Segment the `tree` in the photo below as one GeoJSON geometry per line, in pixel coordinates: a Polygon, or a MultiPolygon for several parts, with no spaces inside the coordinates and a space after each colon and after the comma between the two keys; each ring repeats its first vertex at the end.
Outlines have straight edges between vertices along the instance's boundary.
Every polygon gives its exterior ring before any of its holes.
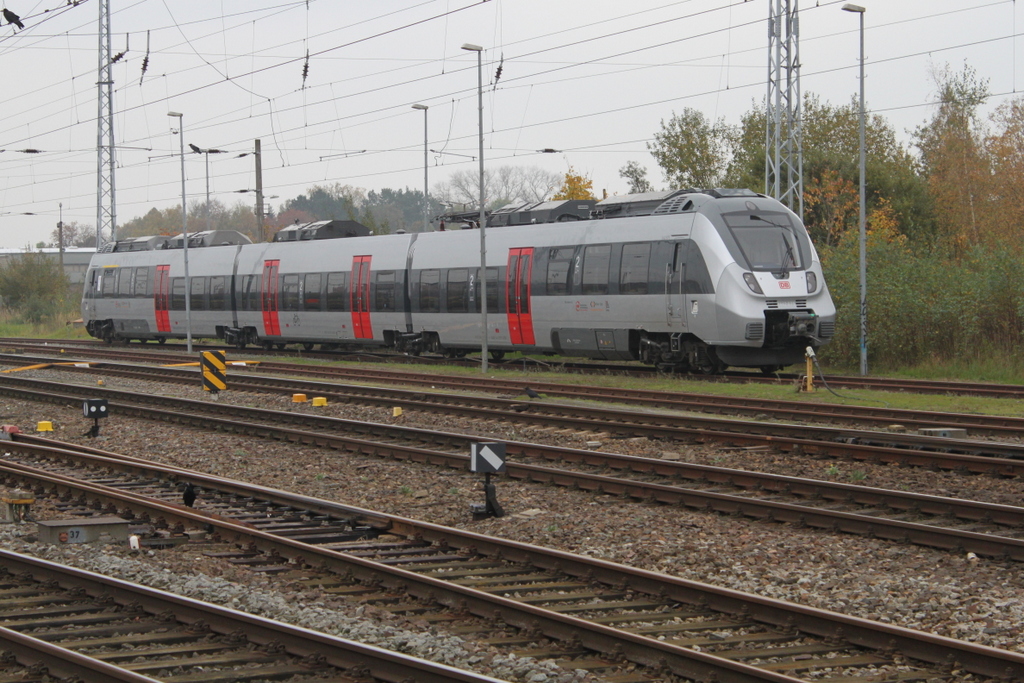
{"type": "Polygon", "coordinates": [[[153,208],[143,216],[134,218],[120,226],[118,233],[119,238],[124,239],[135,237],[159,235],[176,235],[180,233],[182,228],[182,221],[180,205],[163,210],[153,208]]]}
{"type": "Polygon", "coordinates": [[[698,109],[685,108],[681,114],[674,114],[667,123],[662,119],[660,131],[654,134],[654,142],[647,145],[663,172],[666,180],[672,188],[712,188],[721,186],[726,172],[733,133],[725,124],[723,118],[711,123],[698,109]]]}
{"type": "MultiPolygon", "coordinates": [[[[484,202],[487,207],[500,207],[512,202],[533,203],[544,201],[562,180],[558,174],[545,171],[537,167],[523,167],[506,165],[493,169],[487,169],[484,173],[484,202]]],[[[439,182],[434,186],[433,195],[438,201],[447,206],[460,205],[467,208],[479,207],[479,172],[470,170],[454,171],[446,181],[439,182]]]]}
{"type": "Polygon", "coordinates": [[[629,183],[629,193],[632,194],[649,192],[653,192],[654,188],[647,178],[647,169],[642,166],[636,161],[629,161],[625,166],[619,169],[619,177],[626,179],[629,183]]]}
{"type": "Polygon", "coordinates": [[[856,227],[859,235],[859,190],[850,180],[841,177],[836,170],[825,169],[820,175],[809,180],[804,189],[805,209],[805,222],[814,241],[820,245],[836,245],[846,231],[856,227]]]}
{"type": "Polygon", "coordinates": [[[94,229],[90,226],[79,225],[77,221],[72,221],[63,223],[63,229],[55,228],[51,234],[50,242],[46,246],[57,248],[61,247],[60,239],[61,231],[63,234],[63,247],[66,248],[82,246],[83,240],[95,241],[94,229]]]}
{"type": "Polygon", "coordinates": [[[334,183],[326,186],[314,185],[308,192],[308,196],[304,194],[285,202],[281,209],[282,213],[291,209],[298,209],[304,211],[313,217],[313,220],[359,220],[360,209],[366,198],[364,190],[351,186],[334,183]]]}
{"type": "MultiPolygon", "coordinates": [[[[392,233],[402,229],[408,232],[421,232],[423,228],[424,207],[423,202],[424,196],[422,191],[406,189],[396,190],[385,188],[380,191],[370,191],[362,208],[364,224],[375,227],[377,233],[392,233]]],[[[428,197],[427,208],[428,220],[443,212],[443,205],[433,197],[428,197]]]]}
{"type": "Polygon", "coordinates": [[[570,166],[557,193],[550,199],[555,200],[591,200],[596,199],[592,192],[593,182],[589,177],[579,175],[574,173],[574,169],[570,166]]]}
{"type": "Polygon", "coordinates": [[[16,311],[28,322],[37,323],[59,311],[68,291],[67,277],[60,267],[59,260],[51,255],[34,252],[27,253],[9,258],[0,269],[0,294],[6,306],[16,311]]]}
{"type": "MultiPolygon", "coordinates": [[[[836,226],[814,212],[822,200],[821,191],[841,180],[856,187],[859,183],[859,101],[854,98],[842,105],[823,103],[812,93],[806,93],[802,110],[804,153],[805,221],[814,239],[834,239],[836,226]],[[818,192],[819,196],[809,197],[807,192],[818,192]]],[[[910,151],[899,142],[890,123],[880,115],[868,116],[865,123],[867,199],[869,213],[880,200],[887,200],[898,218],[900,232],[927,241],[934,233],[933,208],[926,183],[919,173],[919,166],[910,151]]],[[[742,118],[740,125],[730,136],[731,155],[723,185],[748,189],[765,192],[765,149],[766,115],[764,107],[755,104],[742,118]]]]}
{"type": "Polygon", "coordinates": [[[952,74],[947,66],[934,74],[937,87],[937,107],[932,119],[915,130],[916,143],[921,153],[921,163],[933,199],[943,210],[937,213],[936,220],[940,238],[953,254],[961,254],[968,246],[982,241],[990,201],[988,182],[991,173],[984,149],[984,130],[977,112],[979,106],[985,102],[989,93],[987,81],[979,78],[972,68],[966,65],[960,73],[952,74]]]}
{"type": "Polygon", "coordinates": [[[1001,220],[992,221],[989,230],[993,238],[1004,243],[1016,242],[1019,238],[1017,231],[1024,222],[1024,98],[1019,97],[1000,106],[991,118],[999,130],[986,140],[986,151],[991,164],[991,194],[993,203],[998,205],[1002,214],[1001,220]]]}

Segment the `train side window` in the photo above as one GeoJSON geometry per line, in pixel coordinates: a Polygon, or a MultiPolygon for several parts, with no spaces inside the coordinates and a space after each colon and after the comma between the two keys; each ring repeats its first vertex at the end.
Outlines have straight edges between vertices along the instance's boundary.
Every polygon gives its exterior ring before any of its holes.
{"type": "Polygon", "coordinates": [[[708,269],[698,244],[689,239],[684,246],[685,262],[685,278],[682,284],[683,292],[687,294],[714,294],[714,289],[708,269]]]}
{"type": "Polygon", "coordinates": [[[546,291],[548,295],[564,295],[568,293],[568,276],[575,249],[571,247],[550,248],[548,262],[546,284],[546,291]]]}
{"type": "Polygon", "coordinates": [[[191,288],[190,303],[190,309],[193,311],[200,311],[207,310],[206,303],[206,291],[208,278],[204,277],[194,277],[190,279],[191,288]]]}
{"type": "MultiPolygon", "coordinates": [[[[498,268],[487,268],[487,313],[500,313],[505,312],[504,300],[505,298],[505,288],[498,284],[498,268]]],[[[474,282],[472,291],[470,294],[470,301],[479,301],[480,286],[474,282]]],[[[478,280],[480,270],[478,267],[474,273],[474,280],[478,280]]],[[[474,305],[475,312],[479,311],[479,304],[474,305]]]]}
{"type": "Polygon", "coordinates": [[[226,296],[226,278],[223,276],[210,277],[210,283],[209,300],[210,310],[219,311],[226,310],[227,297],[226,296]]]}
{"type": "Polygon", "coordinates": [[[468,312],[468,271],[465,269],[450,269],[447,274],[446,307],[447,312],[454,313],[463,313],[468,312]]]}
{"type": "Polygon", "coordinates": [[[185,311],[185,282],[184,278],[173,278],[171,285],[171,304],[170,309],[174,311],[185,311]]]}
{"type": "Polygon", "coordinates": [[[290,274],[282,276],[281,282],[280,301],[280,311],[298,311],[300,298],[299,287],[299,274],[290,274]]]}
{"type": "Polygon", "coordinates": [[[347,310],[348,302],[347,273],[341,272],[327,273],[326,302],[328,311],[343,312],[347,310]]]}
{"type": "Polygon", "coordinates": [[[102,282],[102,293],[105,298],[110,298],[114,297],[116,290],[116,278],[117,270],[113,269],[106,269],[103,275],[102,282]]]}
{"type": "Polygon", "coordinates": [[[419,295],[419,311],[436,313],[440,311],[440,271],[436,269],[429,269],[420,272],[419,295]]]}
{"type": "Polygon", "coordinates": [[[258,294],[255,283],[257,277],[253,275],[246,275],[238,280],[239,288],[237,295],[238,309],[241,311],[248,311],[257,310],[258,300],[258,294]]]}
{"type": "Polygon", "coordinates": [[[383,271],[376,274],[376,280],[374,284],[374,311],[395,311],[395,275],[394,271],[383,271]]]}
{"type": "Polygon", "coordinates": [[[86,296],[88,298],[97,298],[99,292],[100,270],[96,269],[89,269],[87,276],[87,282],[88,284],[86,296]]]}
{"type": "Polygon", "coordinates": [[[648,278],[651,247],[650,243],[634,243],[632,244],[624,244],[620,269],[619,290],[621,294],[648,294],[648,278]]]}
{"type": "Polygon", "coordinates": [[[593,245],[585,248],[582,272],[582,294],[609,294],[609,268],[611,257],[611,245],[593,245]]]}
{"type": "Polygon", "coordinates": [[[311,273],[305,275],[303,286],[303,310],[310,311],[320,311],[322,307],[322,295],[321,291],[322,275],[319,273],[311,273]]]}
{"type": "Polygon", "coordinates": [[[132,294],[132,268],[121,268],[119,271],[117,292],[118,298],[129,298],[132,294]]]}
{"type": "Polygon", "coordinates": [[[149,275],[150,269],[147,267],[140,267],[135,270],[134,295],[137,298],[144,298],[150,295],[149,286],[149,275]]]}

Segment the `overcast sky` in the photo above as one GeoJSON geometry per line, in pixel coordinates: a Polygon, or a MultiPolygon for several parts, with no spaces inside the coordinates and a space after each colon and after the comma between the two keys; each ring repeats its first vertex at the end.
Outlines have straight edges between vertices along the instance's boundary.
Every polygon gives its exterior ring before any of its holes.
{"type": "MultiPolygon", "coordinates": [[[[535,165],[562,175],[570,167],[591,178],[596,192],[624,193],[627,186],[617,172],[630,159],[645,165],[656,187],[664,182],[645,145],[664,121],[687,106],[734,125],[766,92],[769,0],[488,0],[380,0],[112,0],[113,53],[128,52],[114,65],[117,222],[181,203],[179,140],[168,111],[184,113],[187,189],[190,201],[206,196],[205,156],[188,152],[188,144],[228,151],[208,157],[211,196],[227,204],[253,201],[255,174],[252,152],[255,138],[262,140],[264,193],[274,208],[315,184],[340,183],[366,189],[423,188],[424,113],[411,105],[428,105],[429,164],[430,186],[455,170],[477,169],[477,54],[460,49],[465,42],[483,46],[485,164],[535,165]]],[[[62,202],[64,220],[96,225],[97,0],[6,0],[6,7],[21,15],[24,31],[0,30],[4,88],[0,112],[0,247],[21,247],[51,238],[62,202]]],[[[1024,84],[1016,4],[1013,0],[859,0],[865,6],[866,108],[889,118],[903,140],[932,113],[936,69],[973,67],[994,93],[985,112],[1014,97],[1024,84]]],[[[838,105],[858,93],[858,14],[841,11],[842,1],[800,0],[801,89],[838,105]]]]}

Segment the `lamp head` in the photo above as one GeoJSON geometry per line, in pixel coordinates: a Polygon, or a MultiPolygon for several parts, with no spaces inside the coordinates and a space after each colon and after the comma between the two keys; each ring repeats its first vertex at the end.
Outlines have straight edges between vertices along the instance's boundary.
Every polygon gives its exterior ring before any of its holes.
{"type": "Polygon", "coordinates": [[[482,52],[483,48],[479,46],[467,43],[462,45],[461,49],[469,51],[482,52]]]}
{"type": "Polygon", "coordinates": [[[414,109],[427,111],[428,107],[427,105],[419,104],[415,104],[411,106],[414,109]]]}
{"type": "Polygon", "coordinates": [[[179,112],[175,112],[171,111],[166,114],[170,117],[176,117],[180,118],[184,115],[183,114],[179,112]]]}
{"type": "Polygon", "coordinates": [[[866,8],[862,6],[850,3],[846,3],[840,8],[844,11],[853,12],[863,14],[866,10],[866,8]]]}

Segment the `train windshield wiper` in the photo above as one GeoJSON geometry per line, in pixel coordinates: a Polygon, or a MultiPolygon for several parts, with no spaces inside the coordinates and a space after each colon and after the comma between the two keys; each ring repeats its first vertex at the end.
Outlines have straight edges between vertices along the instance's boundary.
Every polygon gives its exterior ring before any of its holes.
{"type": "Polygon", "coordinates": [[[750,219],[767,223],[770,225],[777,227],[784,231],[780,236],[781,239],[785,247],[785,254],[793,268],[798,266],[792,246],[786,237],[785,232],[789,230],[788,226],[777,223],[774,222],[757,215],[751,214],[750,219]]]}

